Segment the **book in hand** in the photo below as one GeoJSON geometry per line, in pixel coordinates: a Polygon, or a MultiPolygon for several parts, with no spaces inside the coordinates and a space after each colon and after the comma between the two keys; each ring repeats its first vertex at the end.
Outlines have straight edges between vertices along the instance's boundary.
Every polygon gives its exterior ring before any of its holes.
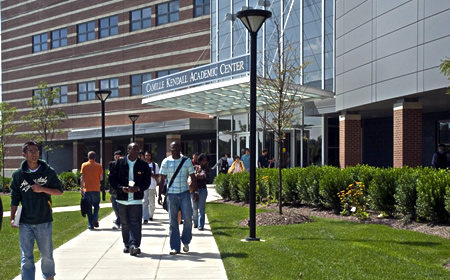
{"type": "Polygon", "coordinates": [[[18,227],[20,223],[20,219],[22,210],[22,206],[18,206],[15,214],[14,225],[15,226],[17,226],[18,227]]]}

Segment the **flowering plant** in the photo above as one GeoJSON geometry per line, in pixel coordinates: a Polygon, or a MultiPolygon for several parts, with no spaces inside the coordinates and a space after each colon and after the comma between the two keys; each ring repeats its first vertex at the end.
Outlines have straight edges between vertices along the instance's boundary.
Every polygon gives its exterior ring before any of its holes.
{"type": "Polygon", "coordinates": [[[369,219],[369,215],[366,210],[367,210],[367,198],[364,194],[365,185],[361,182],[357,182],[350,184],[345,190],[338,192],[338,197],[340,198],[342,209],[341,215],[352,215],[356,216],[361,219],[369,219]]]}

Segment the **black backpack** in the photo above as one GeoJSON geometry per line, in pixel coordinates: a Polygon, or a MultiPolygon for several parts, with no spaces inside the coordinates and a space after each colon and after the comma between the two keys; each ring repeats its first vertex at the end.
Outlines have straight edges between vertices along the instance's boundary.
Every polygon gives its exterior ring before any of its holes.
{"type": "Polygon", "coordinates": [[[221,158],[219,161],[219,172],[222,173],[227,173],[229,168],[229,166],[227,160],[225,158],[221,158]]]}

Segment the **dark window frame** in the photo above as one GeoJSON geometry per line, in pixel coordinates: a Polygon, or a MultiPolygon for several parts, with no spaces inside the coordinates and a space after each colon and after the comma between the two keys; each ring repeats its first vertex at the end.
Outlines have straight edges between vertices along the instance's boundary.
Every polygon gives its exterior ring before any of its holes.
{"type": "Polygon", "coordinates": [[[137,96],[142,95],[142,83],[147,80],[144,76],[147,75],[149,75],[150,81],[152,78],[152,74],[149,72],[147,73],[138,74],[134,75],[130,75],[130,96],[137,96]],[[138,77],[139,75],[140,84],[138,85],[133,83],[133,77],[138,77]],[[133,93],[135,92],[139,91],[138,92],[140,93],[133,93]],[[134,90],[135,89],[137,90],[134,90]]]}
{"type": "Polygon", "coordinates": [[[156,14],[156,24],[157,26],[174,22],[179,21],[179,0],[174,0],[168,2],[162,3],[157,5],[156,14]],[[178,7],[176,10],[171,10],[171,4],[175,4],[176,3],[178,7]],[[165,6],[166,12],[164,13],[160,12],[165,6]],[[172,16],[175,16],[176,14],[176,19],[172,19],[172,16]],[[162,18],[167,17],[167,19],[163,21],[162,18]]]}
{"type": "Polygon", "coordinates": [[[194,0],[194,17],[199,17],[205,15],[209,15],[210,13],[210,0],[194,0]]]}
{"type": "Polygon", "coordinates": [[[118,14],[113,16],[106,17],[99,19],[99,38],[104,38],[116,35],[120,34],[119,33],[119,23],[118,14]],[[113,21],[113,20],[115,19],[115,25],[113,21]],[[107,23],[105,27],[104,24],[107,23]],[[102,33],[106,32],[106,34],[102,33]]]}
{"type": "Polygon", "coordinates": [[[152,27],[151,18],[151,7],[145,7],[145,8],[134,10],[130,12],[130,32],[152,27]],[[150,12],[150,16],[148,17],[144,17],[144,12],[145,10],[149,10],[150,12]],[[133,20],[133,14],[135,13],[139,13],[139,19],[133,20]],[[148,22],[149,24],[148,26],[144,26],[147,25],[144,23],[148,22]],[[135,28],[134,25],[139,25],[139,26],[135,28]]]}
{"type": "Polygon", "coordinates": [[[107,98],[115,98],[119,97],[119,78],[115,78],[101,79],[100,82],[100,90],[110,90],[111,92],[110,96],[107,98]],[[117,87],[111,87],[111,82],[112,80],[116,80],[117,82],[117,87]],[[106,87],[103,86],[103,83],[107,81],[108,82],[108,86],[106,87]]]}
{"type": "Polygon", "coordinates": [[[95,95],[95,90],[96,82],[94,81],[88,81],[86,82],[82,82],[77,84],[77,91],[78,101],[80,102],[92,100],[95,100],[96,96],[95,95]],[[80,85],[81,85],[84,84],[86,88],[86,91],[80,92],[80,85]],[[93,82],[93,90],[89,90],[89,86],[91,83],[91,86],[93,82]],[[83,95],[87,96],[85,98],[85,100],[79,97],[83,95]]]}
{"type": "Polygon", "coordinates": [[[67,46],[68,42],[67,41],[67,28],[62,28],[60,29],[59,29],[51,31],[51,38],[52,44],[51,42],[52,49],[54,49],[62,47],[67,46]],[[61,36],[62,31],[64,31],[65,29],[65,36],[61,36]],[[58,34],[58,38],[56,38],[55,34],[58,34]],[[58,44],[58,46],[55,46],[56,41],[58,44]]]}
{"type": "Polygon", "coordinates": [[[32,47],[33,53],[36,53],[48,50],[48,36],[47,32],[46,32],[35,35],[33,35],[32,40],[32,47]],[[36,41],[36,39],[39,39],[39,41],[36,41]],[[43,46],[45,46],[45,49],[43,49],[43,46]],[[35,48],[38,47],[38,49],[35,48]],[[45,36],[45,40],[44,38],[45,36]]]}
{"type": "Polygon", "coordinates": [[[53,90],[57,88],[59,88],[60,89],[59,94],[60,95],[59,98],[54,100],[54,103],[57,104],[63,104],[68,103],[68,86],[66,85],[63,85],[59,86],[55,86],[50,89],[53,90]],[[64,91],[61,89],[63,88],[67,89],[64,91]]]}
{"type": "Polygon", "coordinates": [[[88,21],[90,22],[85,22],[77,25],[77,39],[78,43],[81,43],[94,40],[96,39],[95,36],[95,21],[88,21]],[[85,27],[85,31],[81,32],[80,30],[84,25],[85,27]],[[86,36],[86,39],[82,40],[81,41],[81,36],[86,36]],[[91,25],[89,24],[93,24],[93,29],[89,29],[89,28],[91,25]],[[93,39],[92,36],[90,39],[90,35],[93,35],[93,39]]]}

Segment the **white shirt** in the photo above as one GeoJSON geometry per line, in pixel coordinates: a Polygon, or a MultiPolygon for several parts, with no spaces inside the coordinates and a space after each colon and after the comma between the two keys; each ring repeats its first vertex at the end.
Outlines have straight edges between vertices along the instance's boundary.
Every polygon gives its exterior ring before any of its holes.
{"type": "MultiPolygon", "coordinates": [[[[152,170],[152,174],[157,175],[155,174],[159,174],[159,168],[157,163],[151,162],[149,165],[150,169],[152,170]]],[[[156,189],[157,183],[157,182],[152,176],[151,178],[151,182],[149,188],[150,189],[156,189]]]]}

